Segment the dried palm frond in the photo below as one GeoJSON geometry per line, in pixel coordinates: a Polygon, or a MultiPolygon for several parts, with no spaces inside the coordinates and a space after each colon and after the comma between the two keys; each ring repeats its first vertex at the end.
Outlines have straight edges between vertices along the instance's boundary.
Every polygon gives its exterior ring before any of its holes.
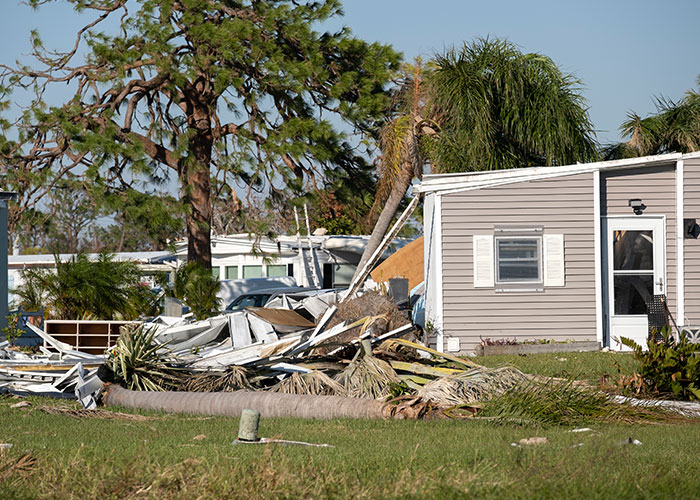
{"type": "Polygon", "coordinates": [[[200,392],[229,392],[252,388],[251,384],[249,380],[251,374],[247,368],[236,365],[232,365],[223,372],[216,372],[197,374],[187,378],[179,387],[179,391],[200,392]]]}
{"type": "Polygon", "coordinates": [[[26,473],[31,471],[36,467],[37,461],[36,459],[28,453],[26,453],[16,458],[11,457],[6,459],[0,457],[0,483],[16,474],[26,473]]]}
{"type": "Polygon", "coordinates": [[[347,391],[348,397],[355,397],[377,399],[382,399],[387,397],[390,393],[390,387],[394,384],[400,383],[400,379],[392,367],[387,362],[371,356],[364,356],[352,362],[341,372],[335,376],[335,380],[341,384],[347,391]]]}
{"type": "Polygon", "coordinates": [[[340,383],[334,380],[321,371],[314,370],[307,373],[293,373],[272,387],[269,391],[291,394],[324,395],[332,395],[345,396],[347,391],[340,383]]]}
{"type": "Polygon", "coordinates": [[[510,389],[526,380],[527,376],[517,369],[510,367],[502,367],[497,369],[483,368],[476,368],[454,375],[441,377],[425,385],[417,391],[417,396],[430,401],[444,408],[484,401],[503,394],[510,389]]]}
{"type": "Polygon", "coordinates": [[[544,383],[533,379],[522,383],[501,395],[486,402],[476,416],[497,423],[513,422],[535,425],[580,425],[595,421],[607,421],[633,423],[656,421],[688,421],[684,417],[670,413],[662,409],[636,407],[630,404],[613,402],[607,394],[601,391],[576,385],[570,381],[565,382],[555,381],[544,383]]]}
{"type": "Polygon", "coordinates": [[[91,410],[85,409],[77,409],[64,406],[42,406],[37,409],[45,413],[56,415],[62,415],[77,418],[108,419],[122,420],[139,421],[143,421],[156,420],[162,418],[135,414],[130,414],[106,410],[96,409],[91,410]]]}

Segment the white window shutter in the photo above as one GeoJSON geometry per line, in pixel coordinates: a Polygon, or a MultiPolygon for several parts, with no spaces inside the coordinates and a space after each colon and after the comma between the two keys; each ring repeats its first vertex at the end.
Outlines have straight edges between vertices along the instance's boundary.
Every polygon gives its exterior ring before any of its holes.
{"type": "Polygon", "coordinates": [[[563,234],[547,234],[543,236],[544,250],[544,287],[561,287],[565,286],[565,273],[564,250],[564,238],[563,234]]]}
{"type": "Polygon", "coordinates": [[[492,235],[473,235],[473,242],[474,279],[474,288],[487,287],[494,287],[495,280],[494,275],[494,239],[492,235]]]}

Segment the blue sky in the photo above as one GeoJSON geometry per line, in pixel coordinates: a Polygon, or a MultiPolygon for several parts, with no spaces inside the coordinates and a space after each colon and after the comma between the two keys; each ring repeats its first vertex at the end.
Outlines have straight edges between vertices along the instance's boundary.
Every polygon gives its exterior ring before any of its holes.
{"type": "MultiPolygon", "coordinates": [[[[426,57],[479,36],[505,37],[526,52],[540,52],[550,57],[565,71],[573,74],[583,81],[593,123],[599,131],[599,140],[604,143],[619,140],[618,128],[629,110],[645,116],[654,110],[654,95],[663,95],[672,99],[679,99],[686,90],[697,87],[697,78],[700,73],[700,0],[607,0],[571,1],[567,0],[493,1],[421,0],[345,0],[344,7],[346,15],[341,22],[350,27],[355,34],[367,40],[393,44],[409,60],[418,55],[426,57]]],[[[16,0],[1,0],[0,61],[7,64],[29,51],[29,30],[39,28],[48,48],[58,43],[64,49],[73,44],[74,27],[78,25],[74,15],[66,3],[60,2],[41,9],[38,14],[16,0]]]]}

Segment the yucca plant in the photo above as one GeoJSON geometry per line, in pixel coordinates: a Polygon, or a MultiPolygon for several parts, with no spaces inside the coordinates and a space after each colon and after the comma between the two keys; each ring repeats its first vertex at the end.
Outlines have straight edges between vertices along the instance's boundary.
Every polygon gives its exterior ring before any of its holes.
{"type": "Polygon", "coordinates": [[[180,370],[172,366],[174,360],[168,354],[163,344],[155,342],[155,329],[148,329],[142,325],[135,327],[126,327],[110,353],[108,364],[114,374],[117,381],[130,390],[141,390],[160,391],[178,387],[182,376],[180,370]]]}

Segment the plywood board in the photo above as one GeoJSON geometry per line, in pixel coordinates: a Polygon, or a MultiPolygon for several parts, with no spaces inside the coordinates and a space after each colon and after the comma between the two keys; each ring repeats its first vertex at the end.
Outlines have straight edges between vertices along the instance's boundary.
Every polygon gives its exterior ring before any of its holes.
{"type": "Polygon", "coordinates": [[[407,278],[409,281],[409,289],[412,289],[424,281],[424,237],[422,236],[397,251],[389,257],[371,272],[372,279],[377,283],[385,282],[392,278],[398,277],[407,278]]]}

